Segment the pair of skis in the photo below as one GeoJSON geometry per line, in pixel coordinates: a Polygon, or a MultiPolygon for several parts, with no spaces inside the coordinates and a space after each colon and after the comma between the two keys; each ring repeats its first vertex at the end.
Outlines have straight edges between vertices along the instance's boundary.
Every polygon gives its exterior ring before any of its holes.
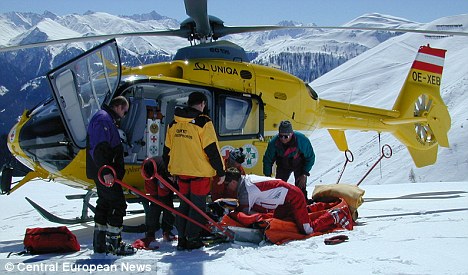
{"type": "Polygon", "coordinates": [[[208,221],[208,225],[203,224],[180,212],[173,208],[166,205],[153,197],[148,195],[134,187],[116,178],[116,172],[112,166],[105,165],[100,168],[98,175],[99,180],[102,184],[106,185],[102,177],[102,171],[105,169],[109,169],[113,175],[114,179],[114,183],[118,183],[123,187],[132,191],[136,194],[156,204],[189,221],[210,233],[224,236],[227,241],[234,241],[234,232],[215,221],[202,210],[190,201],[186,196],[181,193],[169,183],[158,173],[156,161],[151,158],[147,158],[142,164],[141,175],[146,180],[152,180],[156,178],[158,180],[165,186],[173,192],[177,194],[179,198],[188,204],[203,217],[208,221]],[[146,173],[144,168],[147,164],[151,164],[153,167],[153,174],[149,175],[146,173]]]}

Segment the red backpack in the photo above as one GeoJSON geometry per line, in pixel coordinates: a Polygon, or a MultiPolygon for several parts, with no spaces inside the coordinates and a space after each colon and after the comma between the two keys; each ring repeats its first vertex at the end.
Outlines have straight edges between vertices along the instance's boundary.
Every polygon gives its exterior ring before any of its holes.
{"type": "Polygon", "coordinates": [[[58,227],[38,228],[27,228],[24,239],[24,246],[26,251],[31,254],[57,253],[70,252],[75,252],[80,250],[80,246],[75,235],[65,226],[58,227]]]}

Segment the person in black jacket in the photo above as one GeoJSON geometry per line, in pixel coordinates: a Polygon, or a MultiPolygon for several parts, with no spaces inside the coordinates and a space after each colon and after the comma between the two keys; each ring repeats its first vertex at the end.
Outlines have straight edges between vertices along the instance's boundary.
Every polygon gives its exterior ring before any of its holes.
{"type": "Polygon", "coordinates": [[[103,171],[102,176],[104,183],[100,182],[98,176],[99,169],[104,165],[109,165],[115,169],[117,178],[121,180],[124,176],[125,172],[124,165],[124,150],[121,142],[117,124],[122,117],[128,112],[129,104],[125,97],[119,96],[110,101],[109,106],[103,105],[103,109],[98,111],[92,118],[88,126],[87,133],[87,152],[86,165],[87,177],[94,180],[97,190],[98,198],[96,204],[96,210],[94,219],[95,223],[93,246],[95,253],[110,253],[120,255],[127,255],[135,253],[133,247],[122,242],[121,233],[127,206],[121,185],[117,184],[113,184],[115,179],[110,171],[103,171]]]}

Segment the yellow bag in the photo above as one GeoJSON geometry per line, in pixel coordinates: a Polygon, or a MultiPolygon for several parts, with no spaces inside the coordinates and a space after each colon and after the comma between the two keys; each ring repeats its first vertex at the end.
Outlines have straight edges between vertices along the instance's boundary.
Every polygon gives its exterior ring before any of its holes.
{"type": "Polygon", "coordinates": [[[313,200],[317,200],[319,201],[328,198],[343,198],[346,202],[352,215],[354,220],[358,219],[357,218],[357,210],[359,206],[363,204],[363,196],[365,192],[363,189],[361,189],[355,185],[345,184],[331,184],[327,185],[316,185],[313,192],[312,197],[313,200]]]}

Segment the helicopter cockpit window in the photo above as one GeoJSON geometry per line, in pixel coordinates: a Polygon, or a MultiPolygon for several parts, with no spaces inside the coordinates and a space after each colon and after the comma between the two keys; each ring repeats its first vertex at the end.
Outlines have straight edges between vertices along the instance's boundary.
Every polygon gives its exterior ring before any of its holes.
{"type": "Polygon", "coordinates": [[[19,140],[20,146],[26,155],[30,158],[41,163],[42,166],[46,167],[52,171],[59,171],[63,169],[73,160],[74,156],[78,153],[78,149],[70,144],[69,140],[65,134],[65,129],[60,117],[58,108],[54,101],[50,101],[41,108],[37,108],[35,115],[23,125],[19,140]]]}
{"type": "Polygon", "coordinates": [[[255,136],[259,134],[261,130],[260,127],[260,120],[261,104],[257,99],[250,97],[244,97],[224,95],[220,95],[219,99],[218,116],[218,130],[220,137],[239,136],[255,136]]]}

